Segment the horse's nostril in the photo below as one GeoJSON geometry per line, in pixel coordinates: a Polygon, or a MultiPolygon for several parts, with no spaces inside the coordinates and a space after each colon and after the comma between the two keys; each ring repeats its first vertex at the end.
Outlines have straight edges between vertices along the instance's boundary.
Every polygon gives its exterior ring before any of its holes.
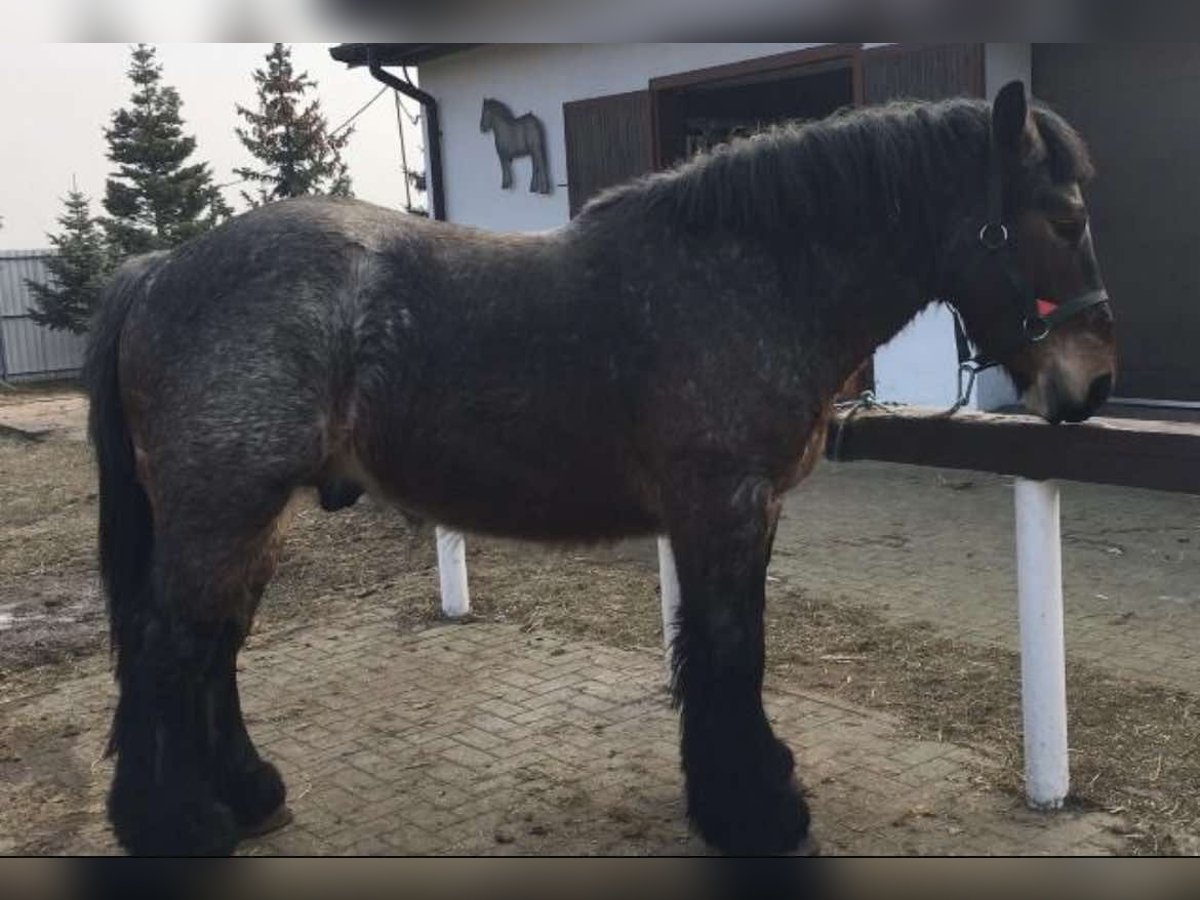
{"type": "Polygon", "coordinates": [[[1060,407],[1056,406],[1046,418],[1054,424],[1061,421],[1076,423],[1084,421],[1094,414],[1107,399],[1112,389],[1113,379],[1111,374],[1105,374],[1094,379],[1089,386],[1086,398],[1077,404],[1073,403],[1060,407]]]}
{"type": "Polygon", "coordinates": [[[1086,404],[1089,410],[1095,410],[1106,401],[1111,391],[1113,382],[1112,374],[1105,374],[1094,379],[1089,387],[1086,404]]]}

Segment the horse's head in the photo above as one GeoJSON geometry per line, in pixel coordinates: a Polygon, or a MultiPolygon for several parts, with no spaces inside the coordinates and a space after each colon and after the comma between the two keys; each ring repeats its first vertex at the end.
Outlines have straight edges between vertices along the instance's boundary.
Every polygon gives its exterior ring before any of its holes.
{"type": "Polygon", "coordinates": [[[492,98],[485,98],[482,104],[482,108],[480,124],[480,129],[481,133],[485,133],[493,128],[493,120],[500,106],[500,102],[492,98]]]}
{"type": "Polygon", "coordinates": [[[1067,123],[1049,110],[1030,108],[1022,82],[1012,82],[999,93],[992,106],[987,195],[959,248],[965,263],[953,300],[974,342],[986,356],[1002,365],[1013,378],[1026,408],[1053,423],[1082,421],[1094,413],[1110,394],[1117,370],[1113,318],[1094,252],[1081,186],[1091,177],[1091,167],[1083,141],[1067,123]]]}

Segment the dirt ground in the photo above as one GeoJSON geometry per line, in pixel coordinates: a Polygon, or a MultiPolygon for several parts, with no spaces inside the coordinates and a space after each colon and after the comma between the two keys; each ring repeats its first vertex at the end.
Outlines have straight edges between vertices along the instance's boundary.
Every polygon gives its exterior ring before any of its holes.
{"type": "MultiPolygon", "coordinates": [[[[804,518],[802,498],[787,511],[768,588],[769,680],[783,689],[817,690],[897,716],[912,736],[967,746],[993,762],[982,776],[988,789],[1019,797],[1022,784],[1018,661],[1005,639],[977,640],[931,615],[921,618],[893,614],[903,590],[883,605],[822,576],[806,580],[796,558],[828,559],[863,530],[848,522],[804,518]]],[[[104,672],[106,636],[94,562],[96,496],[89,449],[82,440],[83,400],[52,390],[21,398],[0,393],[0,713],[17,711],[58,684],[104,672]]],[[[1082,653],[1069,662],[1074,806],[1112,812],[1125,849],[1134,853],[1196,853],[1200,848],[1200,720],[1197,689],[1121,673],[1082,653]]],[[[306,497],[293,521],[281,567],[264,604],[251,642],[262,649],[330,616],[385,615],[403,632],[438,621],[433,535],[366,498],[349,510],[327,515],[306,497]]],[[[657,648],[661,642],[652,541],[584,549],[551,549],[473,538],[467,543],[475,617],[624,648],[657,648]]],[[[0,714],[0,784],[16,786],[0,804],[0,851],[55,848],[52,829],[76,827],[83,810],[77,788],[56,776],[65,743],[79,739],[78,718],[64,714],[34,718],[0,714]],[[45,838],[37,848],[20,841],[32,821],[45,838]]],[[[930,591],[919,579],[929,573],[918,548],[909,559],[913,571],[876,571],[874,577],[889,590],[910,576],[914,598],[930,591]]],[[[863,471],[891,486],[913,477],[962,484],[965,475],[892,469],[863,471]]],[[[853,475],[818,476],[816,490],[842,490],[840,505],[853,504],[853,475]]],[[[968,568],[961,581],[938,589],[970,593],[976,574],[968,568]]],[[[901,548],[908,540],[899,522],[883,523],[901,548]]],[[[552,840],[538,852],[555,853],[552,840]]]]}

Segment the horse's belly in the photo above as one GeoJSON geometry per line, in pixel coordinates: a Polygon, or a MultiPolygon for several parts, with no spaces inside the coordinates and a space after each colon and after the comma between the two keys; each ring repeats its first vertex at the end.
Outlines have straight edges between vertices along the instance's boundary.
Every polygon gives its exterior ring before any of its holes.
{"type": "Polygon", "coordinates": [[[435,492],[420,488],[397,492],[392,497],[397,504],[437,523],[466,530],[524,539],[550,541],[586,541],[655,533],[659,527],[658,518],[638,504],[618,499],[573,496],[568,490],[553,496],[531,491],[484,490],[467,494],[453,491],[435,492]]]}
{"type": "Polygon", "coordinates": [[[442,452],[411,452],[393,457],[390,465],[369,465],[371,490],[411,512],[446,526],[519,538],[542,540],[592,540],[651,533],[659,528],[659,518],[629,467],[597,462],[558,448],[542,456],[522,456],[505,465],[495,455],[442,452]]]}

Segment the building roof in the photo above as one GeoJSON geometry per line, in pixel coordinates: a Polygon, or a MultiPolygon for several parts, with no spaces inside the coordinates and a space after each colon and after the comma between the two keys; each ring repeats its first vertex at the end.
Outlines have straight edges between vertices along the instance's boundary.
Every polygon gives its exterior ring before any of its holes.
{"type": "Polygon", "coordinates": [[[330,48],[330,54],[334,60],[347,64],[351,68],[367,65],[369,61],[368,54],[372,53],[382,66],[417,66],[430,61],[479,46],[481,44],[453,43],[442,44],[422,43],[343,43],[330,48]]]}

